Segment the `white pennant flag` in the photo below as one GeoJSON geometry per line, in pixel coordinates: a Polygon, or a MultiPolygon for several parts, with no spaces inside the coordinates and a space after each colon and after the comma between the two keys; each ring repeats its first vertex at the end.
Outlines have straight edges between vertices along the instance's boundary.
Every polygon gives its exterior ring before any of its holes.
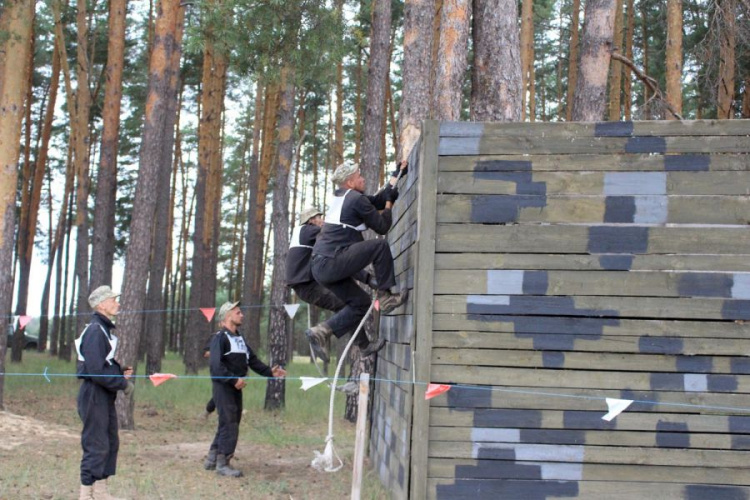
{"type": "Polygon", "coordinates": [[[299,378],[302,383],[301,389],[307,391],[308,389],[324,382],[328,379],[326,378],[304,377],[304,376],[299,378]]]}
{"type": "Polygon", "coordinates": [[[287,313],[291,319],[293,319],[300,305],[301,304],[284,304],[284,307],[287,313]]]}
{"type": "Polygon", "coordinates": [[[603,416],[602,419],[609,421],[613,420],[616,417],[630,405],[634,400],[627,400],[611,398],[606,398],[606,402],[608,406],[608,413],[603,416]]]}

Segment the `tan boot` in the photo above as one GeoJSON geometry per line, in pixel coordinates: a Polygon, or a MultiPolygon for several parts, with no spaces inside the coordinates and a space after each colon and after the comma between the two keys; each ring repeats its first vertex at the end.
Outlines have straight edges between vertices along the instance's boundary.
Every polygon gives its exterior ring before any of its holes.
{"type": "Polygon", "coordinates": [[[322,323],[306,330],[305,334],[311,346],[314,355],[320,359],[325,363],[329,362],[330,359],[327,347],[329,339],[333,333],[330,327],[326,323],[322,323]]]}
{"type": "Polygon", "coordinates": [[[93,500],[94,498],[93,486],[89,485],[90,486],[82,485],[80,487],[79,500],[93,500]]]}
{"type": "Polygon", "coordinates": [[[104,480],[96,481],[93,486],[93,498],[96,500],[126,500],[119,497],[115,497],[109,494],[107,483],[107,479],[104,480]]]}
{"type": "Polygon", "coordinates": [[[408,290],[404,290],[398,294],[393,294],[387,290],[379,290],[377,296],[381,313],[387,313],[405,303],[408,297],[408,290]]]}

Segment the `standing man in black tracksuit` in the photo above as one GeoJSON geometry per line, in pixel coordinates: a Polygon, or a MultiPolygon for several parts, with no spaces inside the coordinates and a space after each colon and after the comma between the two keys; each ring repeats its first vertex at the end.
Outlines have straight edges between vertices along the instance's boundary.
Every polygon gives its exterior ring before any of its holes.
{"type": "MultiPolygon", "coordinates": [[[[389,290],[396,285],[393,260],[388,243],[385,239],[364,240],[362,233],[369,228],[382,235],[386,235],[392,224],[391,207],[398,197],[397,183],[398,168],[384,190],[373,196],[364,195],[365,182],[357,165],[351,162],[343,162],[334,173],[332,179],[337,186],[322,230],[313,248],[312,271],[314,277],[347,305],[328,320],[306,331],[306,335],[317,356],[325,360],[329,358],[325,346],[331,335],[341,336],[357,326],[365,315],[370,305],[370,296],[356,284],[353,277],[371,263],[374,267],[381,312],[388,312],[406,302],[408,290],[395,295],[389,290]]],[[[363,357],[373,354],[385,346],[384,338],[372,343],[362,331],[356,338],[363,357]]],[[[406,172],[407,162],[399,164],[402,174],[406,172]]]]}
{"type": "Polygon", "coordinates": [[[119,312],[120,306],[115,293],[107,286],[101,286],[90,294],[88,301],[94,311],[89,324],[75,343],[77,354],[77,377],[82,380],[77,400],[78,413],[83,423],[81,442],[83,453],[80,470],[81,485],[79,498],[88,500],[96,498],[112,498],[107,491],[107,478],[115,475],[119,447],[118,424],[115,408],[116,391],[122,390],[129,397],[135,387],[129,379],[134,371],[129,367],[122,368],[115,357],[119,339],[111,332],[115,327],[113,320],[119,312]]]}
{"type": "Polygon", "coordinates": [[[230,466],[230,461],[236,448],[243,405],[242,390],[246,385],[245,377],[248,372],[248,368],[265,377],[285,377],[286,371],[278,366],[270,367],[259,360],[249,347],[237,329],[242,323],[243,315],[239,307],[240,302],[227,302],[221,306],[218,314],[221,330],[212,337],[210,349],[210,369],[213,397],[218,413],[218,428],[203,467],[208,470],[215,470],[221,476],[242,477],[242,472],[230,466]]]}

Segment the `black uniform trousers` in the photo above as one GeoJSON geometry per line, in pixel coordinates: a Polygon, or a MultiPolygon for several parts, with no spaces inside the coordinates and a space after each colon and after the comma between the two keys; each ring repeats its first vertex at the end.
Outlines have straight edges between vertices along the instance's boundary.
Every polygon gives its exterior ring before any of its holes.
{"type": "Polygon", "coordinates": [[[83,454],[81,462],[81,485],[90,486],[96,481],[105,479],[115,474],[119,447],[118,424],[115,406],[116,392],[112,392],[95,383],[84,379],[80,388],[77,400],[77,409],[83,424],[81,439],[83,454]]]}
{"type": "Polygon", "coordinates": [[[299,298],[305,302],[330,311],[337,312],[345,307],[345,303],[329,290],[315,281],[295,284],[291,286],[299,298]]]}
{"type": "MultiPolygon", "coordinates": [[[[352,277],[361,271],[369,264],[373,264],[379,290],[387,290],[396,284],[394,271],[393,260],[388,243],[385,239],[373,239],[355,243],[338,251],[333,258],[314,254],[311,267],[313,275],[317,282],[322,284],[345,303],[345,307],[339,311],[327,321],[337,338],[357,327],[369,308],[371,300],[370,295],[362,289],[352,277]]],[[[359,345],[364,345],[368,343],[366,335],[361,335],[359,345]]]]}
{"type": "Polygon", "coordinates": [[[234,454],[238,442],[239,428],[243,407],[243,398],[242,391],[226,383],[214,380],[212,382],[213,402],[214,400],[218,414],[218,428],[210,448],[217,450],[217,454],[229,457],[234,454]]]}

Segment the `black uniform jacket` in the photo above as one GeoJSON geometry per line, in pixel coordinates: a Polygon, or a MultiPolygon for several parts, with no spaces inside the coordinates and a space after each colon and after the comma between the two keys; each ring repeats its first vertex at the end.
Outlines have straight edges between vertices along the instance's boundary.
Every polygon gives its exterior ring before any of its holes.
{"type": "Polygon", "coordinates": [[[77,375],[79,379],[88,380],[112,392],[125,389],[127,383],[119,364],[114,358],[112,341],[113,337],[111,332],[116,327],[107,317],[96,312],[92,316],[90,322],[79,339],[80,343],[78,350],[77,375]]]}
{"type": "Polygon", "coordinates": [[[211,338],[210,357],[210,373],[214,381],[231,385],[235,385],[238,378],[246,377],[249,368],[264,377],[272,377],[273,374],[270,367],[261,361],[253,352],[239,333],[235,334],[224,328],[211,338]]]}

